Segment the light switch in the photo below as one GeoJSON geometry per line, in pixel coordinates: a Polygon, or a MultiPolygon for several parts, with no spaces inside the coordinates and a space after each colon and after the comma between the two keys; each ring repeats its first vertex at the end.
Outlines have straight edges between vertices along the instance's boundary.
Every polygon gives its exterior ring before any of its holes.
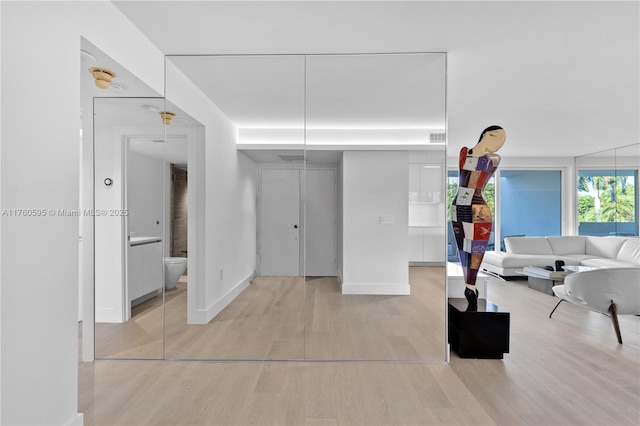
{"type": "Polygon", "coordinates": [[[394,224],[396,221],[395,215],[380,215],[379,218],[379,224],[394,224]]]}

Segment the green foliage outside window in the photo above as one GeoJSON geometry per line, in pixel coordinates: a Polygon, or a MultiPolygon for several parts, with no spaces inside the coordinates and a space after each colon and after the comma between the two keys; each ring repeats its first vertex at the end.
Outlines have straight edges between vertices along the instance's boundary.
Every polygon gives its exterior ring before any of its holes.
{"type": "MultiPolygon", "coordinates": [[[[450,208],[455,196],[456,196],[458,189],[458,177],[449,177],[447,184],[447,220],[450,220],[450,208]]],[[[493,217],[495,217],[495,212],[494,208],[495,204],[495,189],[494,178],[492,177],[489,182],[485,186],[484,197],[491,211],[493,217]]]]}
{"type": "Polygon", "coordinates": [[[579,222],[634,222],[636,198],[635,187],[635,179],[629,176],[584,176],[579,176],[578,185],[578,216],[579,222]]]}

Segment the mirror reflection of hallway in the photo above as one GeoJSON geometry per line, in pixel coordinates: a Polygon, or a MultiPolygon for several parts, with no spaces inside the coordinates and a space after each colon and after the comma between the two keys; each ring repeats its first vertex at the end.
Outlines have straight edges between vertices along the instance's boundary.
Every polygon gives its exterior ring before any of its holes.
{"type": "Polygon", "coordinates": [[[330,168],[284,169],[261,169],[260,188],[260,241],[259,245],[260,257],[260,276],[336,276],[336,217],[337,213],[335,209],[336,171],[330,168]],[[300,259],[306,260],[303,264],[300,259]]]}
{"type": "Polygon", "coordinates": [[[165,204],[168,172],[165,162],[164,131],[162,122],[157,115],[151,115],[141,110],[140,105],[161,109],[165,102],[160,98],[94,98],[94,187],[96,215],[94,219],[95,235],[95,358],[118,358],[161,359],[163,355],[163,320],[164,284],[163,259],[165,239],[165,204]]]}
{"type": "Polygon", "coordinates": [[[205,149],[199,158],[207,174],[198,183],[204,221],[195,228],[203,243],[203,283],[187,293],[188,304],[175,298],[166,303],[165,357],[170,359],[305,360],[380,360],[443,361],[446,357],[444,207],[443,197],[412,199],[412,170],[417,167],[411,153],[418,150],[421,164],[439,163],[439,172],[444,173],[445,142],[440,136],[444,135],[445,54],[419,54],[411,55],[237,55],[167,57],[167,97],[179,93],[184,76],[201,91],[203,112],[193,112],[205,127],[205,149]],[[414,257],[413,250],[420,246],[420,256],[414,257]],[[428,219],[415,221],[424,214],[428,219]]]}
{"type": "Polygon", "coordinates": [[[301,276],[300,259],[302,224],[301,218],[300,181],[301,170],[297,169],[262,169],[260,176],[260,215],[259,238],[259,276],[301,276]]]}

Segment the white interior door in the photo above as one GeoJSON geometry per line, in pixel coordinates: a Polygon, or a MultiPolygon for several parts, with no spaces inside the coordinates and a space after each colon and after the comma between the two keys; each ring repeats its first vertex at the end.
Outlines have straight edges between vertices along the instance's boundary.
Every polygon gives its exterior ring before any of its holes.
{"type": "Polygon", "coordinates": [[[260,259],[260,274],[264,276],[300,276],[300,185],[299,170],[293,169],[262,169],[261,174],[260,259]]]}
{"type": "Polygon", "coordinates": [[[336,201],[335,197],[336,185],[336,174],[334,169],[306,169],[306,195],[305,272],[305,276],[336,276],[336,201]]]}

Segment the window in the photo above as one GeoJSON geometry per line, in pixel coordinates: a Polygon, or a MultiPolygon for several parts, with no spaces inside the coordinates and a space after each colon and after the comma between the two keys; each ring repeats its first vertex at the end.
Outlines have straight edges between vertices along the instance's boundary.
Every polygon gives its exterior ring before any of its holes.
{"type": "MultiPolygon", "coordinates": [[[[456,196],[458,189],[458,171],[453,171],[451,170],[447,172],[447,221],[450,222],[450,208],[454,198],[456,196]]],[[[453,229],[450,223],[447,224],[448,234],[447,240],[448,252],[448,261],[453,262],[459,262],[459,258],[456,241],[453,233],[453,229]]],[[[484,193],[484,197],[491,211],[493,217],[495,218],[495,178],[492,176],[485,186],[484,193]]],[[[489,250],[494,250],[494,231],[492,231],[487,248],[489,250]]]]}
{"type": "Polygon", "coordinates": [[[510,236],[544,236],[561,235],[562,231],[561,222],[561,170],[502,170],[500,174],[499,189],[500,215],[499,219],[501,247],[504,251],[504,238],[510,236]]]}
{"type": "MultiPolygon", "coordinates": [[[[491,210],[494,220],[493,231],[488,244],[488,250],[505,250],[504,243],[504,238],[510,236],[538,236],[561,235],[562,231],[562,170],[499,170],[495,173],[499,180],[496,185],[495,177],[491,178],[485,187],[484,197],[491,210]],[[496,247],[494,234],[498,231],[500,247],[496,247]],[[496,211],[500,212],[496,223],[496,211]],[[496,199],[496,190],[500,196],[496,199]]],[[[458,171],[450,170],[447,175],[447,220],[450,221],[450,206],[458,190],[458,171]]],[[[448,261],[459,262],[456,243],[451,226],[448,223],[448,261]]]]}
{"type": "Polygon", "coordinates": [[[577,200],[578,221],[579,225],[579,235],[593,235],[597,236],[614,235],[621,235],[638,236],[638,215],[637,202],[638,198],[636,189],[638,174],[637,170],[579,170],[577,186],[578,195],[577,200]]]}

